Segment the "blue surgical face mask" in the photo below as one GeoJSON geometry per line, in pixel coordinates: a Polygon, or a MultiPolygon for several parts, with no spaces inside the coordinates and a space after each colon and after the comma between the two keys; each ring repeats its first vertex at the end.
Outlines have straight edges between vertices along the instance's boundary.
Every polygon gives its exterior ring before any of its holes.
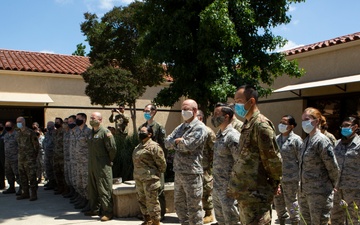
{"type": "Polygon", "coordinates": [[[349,137],[353,132],[351,127],[344,127],[342,128],[341,129],[341,134],[346,137],[349,137]]]}
{"type": "Polygon", "coordinates": [[[150,112],[144,112],[144,117],[146,121],[150,120],[151,118],[150,112]]]}
{"type": "Polygon", "coordinates": [[[17,127],[20,129],[24,128],[23,127],[22,123],[17,123],[17,127]]]}
{"type": "Polygon", "coordinates": [[[312,120],[305,120],[307,121],[302,121],[302,127],[304,131],[305,132],[309,134],[314,128],[315,127],[311,124],[312,122],[312,120]]]}
{"type": "Polygon", "coordinates": [[[243,118],[245,117],[248,112],[249,111],[245,109],[244,104],[240,103],[235,103],[235,113],[239,116],[243,118]]]}

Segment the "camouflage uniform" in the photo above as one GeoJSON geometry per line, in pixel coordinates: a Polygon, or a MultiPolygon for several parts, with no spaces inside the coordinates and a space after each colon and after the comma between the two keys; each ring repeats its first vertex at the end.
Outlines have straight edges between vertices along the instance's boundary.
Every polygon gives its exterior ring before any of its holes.
{"type": "Polygon", "coordinates": [[[282,178],[281,182],[282,192],[280,195],[275,196],[274,201],[275,206],[277,213],[278,218],[280,218],[286,214],[286,207],[291,219],[292,224],[297,224],[299,220],[298,210],[294,208],[293,204],[297,204],[297,196],[299,185],[299,157],[301,146],[303,142],[300,136],[296,135],[292,130],[288,136],[279,135],[275,138],[280,149],[280,153],[282,158],[282,178]]]}
{"type": "Polygon", "coordinates": [[[89,180],[88,187],[88,192],[90,207],[91,211],[96,211],[100,210],[99,214],[106,215],[112,215],[113,213],[112,186],[113,182],[112,169],[112,161],[114,160],[116,153],[116,146],[114,138],[110,131],[102,126],[101,125],[97,131],[93,129],[91,132],[91,137],[88,142],[89,155],[88,166],[89,164],[88,176],[89,180]]]}
{"type": "Polygon", "coordinates": [[[213,199],[212,195],[213,189],[213,174],[212,170],[213,164],[213,155],[214,153],[213,148],[216,137],[216,136],[214,132],[211,128],[206,126],[208,133],[208,134],[206,138],[205,144],[203,152],[203,158],[202,163],[204,172],[203,179],[203,195],[202,199],[203,209],[206,210],[213,210],[213,199]]]}
{"type": "MultiPolygon", "coordinates": [[[[158,143],[162,149],[163,150],[165,159],[167,158],[167,151],[165,147],[164,141],[166,133],[165,128],[161,125],[155,121],[154,120],[152,124],[148,124],[148,122],[146,122],[139,127],[139,129],[140,131],[140,128],[146,126],[146,127],[149,126],[151,127],[154,133],[152,137],[152,140],[158,143]]],[[[159,190],[158,196],[159,194],[159,200],[161,208],[161,217],[165,217],[164,216],[166,212],[166,203],[164,189],[165,180],[164,173],[162,173],[161,176],[161,187],[157,190],[159,190]]]]}
{"type": "Polygon", "coordinates": [[[234,115],[232,120],[231,122],[231,126],[232,124],[233,128],[240,132],[241,132],[242,126],[243,126],[243,122],[239,120],[234,116],[236,115],[234,115]]]}
{"type": "Polygon", "coordinates": [[[128,131],[127,127],[129,122],[129,118],[126,114],[120,113],[114,116],[113,114],[109,117],[109,121],[112,123],[115,123],[115,126],[116,134],[118,134],[122,137],[126,137],[128,133],[128,131]]]}
{"type": "Polygon", "coordinates": [[[333,146],[335,146],[336,141],[337,141],[334,135],[329,132],[326,130],[325,130],[323,134],[329,139],[333,146]]]}
{"type": "Polygon", "coordinates": [[[80,129],[80,127],[76,127],[75,130],[76,143],[74,151],[74,157],[76,164],[75,166],[76,170],[76,180],[75,178],[76,186],[75,184],[76,189],[81,196],[87,199],[88,199],[87,187],[88,181],[88,150],[89,152],[88,145],[88,141],[91,137],[91,129],[86,126],[88,125],[84,125],[83,129],[80,129]]]}
{"type": "Polygon", "coordinates": [[[24,131],[20,130],[18,131],[16,139],[18,144],[18,165],[20,182],[21,184],[23,193],[27,194],[30,186],[31,192],[36,192],[38,187],[36,172],[37,170],[37,164],[36,162],[38,154],[40,148],[38,139],[34,131],[26,127],[24,131]]]}
{"type": "MultiPolygon", "coordinates": [[[[299,201],[300,211],[305,220],[308,225],[327,225],[330,217],[330,211],[333,206],[333,189],[337,182],[339,175],[339,168],[333,151],[333,147],[329,139],[319,131],[318,131],[312,136],[307,136],[304,140],[301,150],[299,164],[300,184],[298,200],[299,201]]],[[[300,224],[305,224],[301,219],[300,224]]]]}
{"type": "Polygon", "coordinates": [[[275,129],[271,121],[257,111],[255,111],[250,120],[246,120],[242,128],[239,144],[239,156],[234,165],[230,179],[229,186],[229,194],[233,196],[238,200],[240,215],[240,220],[242,224],[257,224],[262,225],[271,223],[270,206],[279,183],[282,171],[281,166],[281,159],[278,147],[276,143],[275,129]]]}
{"type": "Polygon", "coordinates": [[[161,173],[165,172],[166,168],[166,162],[163,151],[159,144],[150,139],[144,143],[140,143],[134,150],[132,156],[134,167],[133,176],[136,182],[136,186],[137,196],[141,211],[143,215],[149,215],[152,220],[161,220],[161,212],[160,203],[158,200],[158,196],[159,190],[161,186],[160,177],[161,179],[161,173]]]}
{"type": "Polygon", "coordinates": [[[70,186],[72,185],[71,180],[71,172],[70,155],[70,129],[66,131],[64,131],[63,142],[64,160],[64,176],[66,184],[70,186]]]}
{"type": "Polygon", "coordinates": [[[346,220],[346,213],[344,209],[340,206],[341,199],[345,200],[348,204],[348,210],[355,225],[356,224],[360,224],[358,220],[357,211],[354,210],[353,203],[355,202],[357,206],[360,206],[360,189],[359,185],[360,179],[360,169],[359,165],[360,159],[360,137],[356,134],[348,139],[343,138],[335,147],[334,152],[336,156],[341,171],[338,185],[334,197],[334,206],[331,212],[331,224],[343,224],[346,220]]]}
{"type": "Polygon", "coordinates": [[[55,146],[54,151],[53,164],[54,172],[59,191],[61,192],[65,189],[64,166],[64,151],[63,147],[64,143],[64,129],[61,127],[56,130],[55,135],[55,140],[54,138],[55,146]]]}
{"type": "Polygon", "coordinates": [[[41,180],[43,175],[44,175],[46,179],[46,177],[44,165],[44,155],[45,155],[43,147],[44,136],[41,132],[39,136],[38,135],[39,146],[40,148],[37,159],[37,176],[39,180],[39,183],[41,180]]]}
{"type": "Polygon", "coordinates": [[[165,147],[168,149],[175,149],[174,164],[175,179],[174,184],[174,199],[175,209],[181,224],[185,225],[192,224],[203,224],[202,215],[202,195],[203,187],[202,180],[203,175],[202,160],[203,150],[207,134],[206,126],[195,117],[190,123],[183,123],[174,129],[174,130],[165,140],[165,147]],[[184,139],[177,144],[175,143],[175,139],[180,137],[184,139]]]}
{"type": "Polygon", "coordinates": [[[219,130],[216,135],[216,141],[214,145],[214,154],[213,169],[214,185],[213,196],[215,216],[219,225],[232,225],[239,224],[239,213],[238,209],[236,205],[236,200],[227,196],[227,189],[230,176],[235,159],[237,159],[239,155],[239,149],[238,142],[239,144],[240,133],[236,130],[235,130],[230,123],[223,131],[219,130]]]}
{"type": "Polygon", "coordinates": [[[74,128],[69,130],[69,157],[70,163],[69,172],[70,180],[71,184],[76,191],[78,191],[76,184],[77,185],[76,177],[77,179],[77,169],[76,164],[77,162],[75,157],[76,139],[75,130],[76,132],[77,127],[74,128]]]}
{"type": "Polygon", "coordinates": [[[54,184],[56,183],[53,166],[54,151],[55,145],[54,138],[55,140],[55,134],[56,130],[54,129],[50,129],[52,130],[49,130],[45,133],[45,137],[43,141],[43,146],[45,153],[45,157],[44,161],[45,167],[45,171],[48,181],[54,184]]]}
{"type": "Polygon", "coordinates": [[[17,131],[13,130],[13,132],[11,133],[7,132],[4,136],[5,158],[5,170],[6,176],[8,183],[10,186],[15,184],[15,180],[19,185],[20,183],[19,179],[18,164],[18,145],[16,139],[17,131]]]}

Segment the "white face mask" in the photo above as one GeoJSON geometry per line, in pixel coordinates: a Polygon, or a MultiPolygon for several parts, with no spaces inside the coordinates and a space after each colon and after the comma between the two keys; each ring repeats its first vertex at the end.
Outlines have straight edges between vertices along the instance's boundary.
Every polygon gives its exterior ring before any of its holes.
{"type": "Polygon", "coordinates": [[[302,127],[304,131],[305,132],[309,134],[314,128],[315,127],[311,124],[312,120],[305,120],[307,121],[302,121],[302,127]]]}
{"type": "Polygon", "coordinates": [[[278,126],[278,128],[279,132],[283,134],[284,133],[288,131],[287,128],[288,125],[287,125],[280,123],[278,126]]]}
{"type": "Polygon", "coordinates": [[[186,121],[191,118],[193,117],[193,111],[189,110],[182,110],[182,116],[185,121],[186,121]]]}

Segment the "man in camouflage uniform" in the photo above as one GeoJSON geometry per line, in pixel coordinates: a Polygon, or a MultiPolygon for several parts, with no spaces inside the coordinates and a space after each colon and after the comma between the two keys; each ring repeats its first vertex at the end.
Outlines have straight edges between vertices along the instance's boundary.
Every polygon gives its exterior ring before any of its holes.
{"type": "Polygon", "coordinates": [[[73,131],[73,130],[76,125],[75,121],[76,119],[76,115],[72,115],[67,118],[64,119],[63,127],[64,129],[63,145],[64,153],[64,175],[65,181],[70,191],[68,194],[64,195],[65,198],[69,198],[74,197],[76,196],[76,192],[72,181],[72,172],[71,167],[72,167],[71,163],[70,152],[71,146],[70,141],[73,131]],[[70,126],[74,126],[71,130],[70,126]]]}
{"type": "Polygon", "coordinates": [[[37,162],[36,164],[38,154],[40,149],[38,139],[34,131],[26,127],[25,119],[22,117],[18,117],[16,121],[19,129],[16,139],[18,144],[18,165],[20,181],[22,189],[22,194],[16,198],[19,200],[30,198],[30,201],[34,201],[37,200],[37,190],[38,186],[37,179],[37,162]],[[31,198],[29,192],[29,186],[31,191],[31,198]]]}
{"type": "Polygon", "coordinates": [[[58,116],[55,120],[55,127],[56,129],[54,141],[55,145],[54,151],[53,162],[54,175],[55,175],[57,185],[57,189],[54,194],[61,194],[68,189],[66,189],[64,174],[64,151],[63,146],[64,142],[63,137],[64,139],[64,130],[62,126],[64,121],[60,118],[58,116]]]}
{"type": "Polygon", "coordinates": [[[275,129],[271,121],[261,114],[257,106],[258,98],[258,93],[253,87],[245,85],[240,87],[235,94],[235,110],[236,114],[246,119],[241,131],[239,146],[239,158],[235,161],[229,183],[228,194],[238,200],[240,215],[240,220],[242,224],[258,224],[260,225],[271,224],[271,203],[280,182],[280,178],[282,173],[281,159],[278,147],[276,143],[275,129]]]}
{"type": "MultiPolygon", "coordinates": [[[[146,126],[145,127],[149,126],[151,127],[153,131],[152,140],[158,143],[162,149],[165,155],[165,160],[167,156],[167,151],[165,147],[164,141],[166,133],[164,127],[155,121],[154,118],[157,112],[157,107],[153,104],[147,104],[144,108],[144,117],[146,121],[146,122],[139,127],[139,131],[142,127],[146,126]]],[[[165,180],[164,173],[162,173],[161,176],[161,186],[159,189],[159,200],[161,208],[161,220],[163,219],[166,212],[166,203],[164,190],[164,186],[165,180]]]]}
{"type": "Polygon", "coordinates": [[[166,161],[162,150],[159,144],[152,140],[151,138],[154,132],[150,126],[140,128],[139,135],[140,144],[134,148],[132,156],[134,167],[133,177],[134,177],[136,184],[135,183],[139,205],[144,218],[144,225],[160,225],[161,211],[160,203],[158,200],[158,194],[161,187],[161,175],[166,169],[166,161]]]}
{"type": "MultiPolygon", "coordinates": [[[[78,113],[76,116],[76,122],[77,128],[75,129],[76,145],[74,152],[74,157],[76,164],[75,163],[76,173],[76,184],[75,186],[77,190],[81,197],[75,204],[75,209],[81,209],[85,207],[88,203],[88,195],[87,191],[88,177],[88,142],[91,137],[91,130],[86,124],[87,119],[87,115],[83,113],[78,113]]],[[[88,210],[83,210],[86,211],[88,210]]]]}
{"type": "Polygon", "coordinates": [[[203,174],[202,161],[203,150],[208,132],[205,125],[196,118],[198,107],[197,103],[191,99],[187,99],[182,104],[182,115],[184,122],[174,129],[174,130],[165,140],[165,147],[168,149],[175,149],[174,166],[175,177],[174,188],[174,201],[175,209],[181,224],[186,225],[190,224],[195,225],[203,224],[202,209],[203,174]]]}
{"type": "Polygon", "coordinates": [[[127,127],[129,122],[129,118],[124,112],[124,106],[122,105],[120,105],[118,109],[114,109],[111,111],[112,113],[110,117],[109,118],[109,122],[111,123],[115,123],[115,127],[116,133],[117,134],[124,138],[127,136],[128,132],[127,127]],[[117,115],[113,115],[116,111],[117,115]]]}
{"type": "MultiPolygon", "coordinates": [[[[3,191],[3,194],[10,194],[15,193],[15,180],[19,185],[20,183],[19,179],[18,166],[18,147],[16,139],[17,131],[15,131],[13,123],[11,121],[7,121],[5,124],[5,130],[7,131],[5,135],[4,136],[5,158],[5,170],[6,176],[9,186],[9,188],[5,191],[3,191]]],[[[21,194],[21,190],[19,188],[19,194],[21,194]]]]}
{"type": "Polygon", "coordinates": [[[77,176],[76,161],[75,155],[76,141],[76,128],[77,130],[76,121],[76,115],[72,115],[68,117],[69,137],[69,156],[68,161],[69,159],[68,165],[70,182],[74,192],[70,199],[70,203],[74,203],[80,200],[80,196],[78,192],[77,184],[76,180],[77,176]]]}
{"type": "Polygon", "coordinates": [[[43,142],[43,146],[45,153],[45,158],[44,162],[45,166],[45,171],[48,181],[49,184],[43,189],[46,190],[51,190],[55,188],[56,188],[56,183],[53,166],[54,155],[55,141],[54,143],[55,135],[55,129],[54,122],[50,120],[47,124],[47,132],[45,133],[45,137],[43,142]]]}
{"type": "MultiPolygon", "coordinates": [[[[205,212],[204,218],[203,219],[203,223],[209,223],[214,221],[214,218],[212,214],[213,206],[213,199],[212,195],[213,189],[213,177],[212,173],[213,161],[213,148],[216,137],[214,132],[210,127],[206,126],[207,132],[208,130],[208,135],[207,135],[203,152],[203,156],[202,163],[204,173],[203,176],[203,195],[202,199],[203,209],[205,212]]],[[[197,118],[202,122],[203,122],[204,114],[202,110],[198,110],[197,113],[197,118]]]]}
{"type": "Polygon", "coordinates": [[[216,140],[214,146],[213,174],[214,178],[214,188],[213,192],[214,210],[218,224],[223,225],[232,225],[239,224],[239,213],[236,200],[234,198],[227,196],[227,190],[232,168],[236,159],[239,157],[239,143],[240,133],[232,127],[231,123],[234,113],[232,109],[225,104],[220,103],[215,106],[213,117],[211,121],[213,126],[220,129],[219,130],[216,135],[216,140]]]}
{"type": "Polygon", "coordinates": [[[88,216],[99,215],[101,216],[101,221],[107,221],[112,219],[113,215],[113,210],[112,187],[113,182],[112,169],[113,161],[116,155],[116,145],[114,137],[110,131],[102,126],[102,115],[98,112],[91,113],[90,124],[93,128],[91,132],[91,137],[88,143],[89,150],[88,175],[89,175],[88,192],[90,206],[90,210],[83,213],[88,216]]]}

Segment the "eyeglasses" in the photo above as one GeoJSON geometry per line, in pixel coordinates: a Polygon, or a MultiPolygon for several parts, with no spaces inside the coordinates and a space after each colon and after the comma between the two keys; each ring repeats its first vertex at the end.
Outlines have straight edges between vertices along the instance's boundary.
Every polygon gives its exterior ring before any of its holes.
{"type": "Polygon", "coordinates": [[[354,125],[350,124],[345,124],[339,127],[340,129],[345,128],[350,128],[354,125]]]}

